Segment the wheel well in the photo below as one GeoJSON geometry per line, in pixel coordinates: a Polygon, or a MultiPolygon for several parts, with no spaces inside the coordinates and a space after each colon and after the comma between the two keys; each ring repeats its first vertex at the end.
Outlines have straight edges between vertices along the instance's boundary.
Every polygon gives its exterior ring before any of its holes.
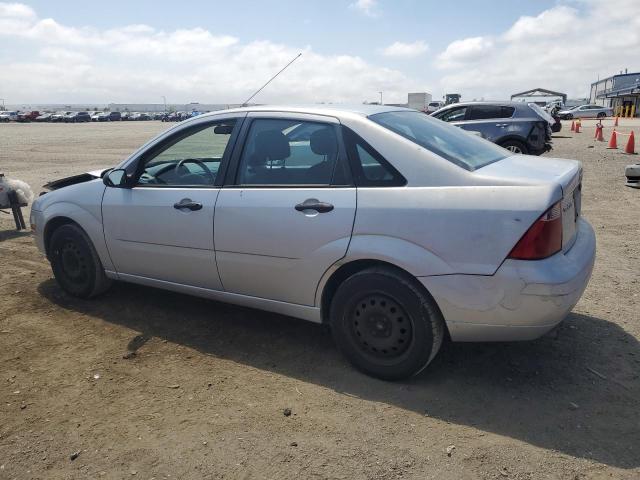
{"type": "Polygon", "coordinates": [[[349,277],[363,270],[375,267],[383,267],[397,272],[410,279],[420,288],[426,291],[423,285],[416,280],[414,276],[405,270],[393,264],[378,260],[365,259],[361,260],[356,260],[343,265],[336,270],[327,281],[324,287],[321,298],[321,311],[322,323],[328,324],[329,320],[329,313],[332,300],[339,286],[349,277]]]}
{"type": "Polygon", "coordinates": [[[71,219],[63,216],[59,216],[52,219],[46,224],[44,231],[44,240],[45,252],[48,257],[49,253],[49,243],[52,235],[54,231],[58,228],[63,225],[69,224],[73,224],[79,227],[77,223],[71,219]]]}
{"type": "Polygon", "coordinates": [[[499,145],[501,145],[508,142],[516,142],[526,146],[527,142],[527,139],[523,139],[522,137],[516,136],[508,136],[501,138],[499,141],[495,142],[499,145]]]}

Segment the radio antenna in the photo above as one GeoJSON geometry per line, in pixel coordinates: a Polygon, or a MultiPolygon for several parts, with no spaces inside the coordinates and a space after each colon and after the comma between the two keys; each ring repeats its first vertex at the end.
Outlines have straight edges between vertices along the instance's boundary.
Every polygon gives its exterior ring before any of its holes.
{"type": "Polygon", "coordinates": [[[261,91],[278,76],[292,64],[301,56],[302,56],[302,53],[300,53],[294,58],[286,65],[272,77],[262,86],[245,101],[242,105],[243,107],[247,106],[248,102],[253,98],[261,91]]]}

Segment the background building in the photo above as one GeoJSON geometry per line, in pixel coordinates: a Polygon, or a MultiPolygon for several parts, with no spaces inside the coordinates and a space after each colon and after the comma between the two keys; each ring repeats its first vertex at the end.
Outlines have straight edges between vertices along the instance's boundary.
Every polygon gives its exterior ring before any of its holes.
{"type": "Polygon", "coordinates": [[[627,73],[615,75],[598,81],[591,84],[591,89],[589,103],[615,108],[621,106],[625,107],[635,105],[635,111],[637,116],[640,108],[640,72],[635,73],[627,73]]]}

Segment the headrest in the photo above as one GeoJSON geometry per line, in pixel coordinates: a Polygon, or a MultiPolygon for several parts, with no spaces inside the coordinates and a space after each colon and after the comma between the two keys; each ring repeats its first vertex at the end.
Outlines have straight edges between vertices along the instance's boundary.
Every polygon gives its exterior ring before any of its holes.
{"type": "Polygon", "coordinates": [[[282,160],[288,158],[290,155],[290,147],[287,137],[279,130],[273,130],[260,131],[257,135],[255,142],[255,152],[265,159],[274,160],[282,160]]]}
{"type": "Polygon", "coordinates": [[[334,129],[331,127],[325,127],[312,133],[310,137],[310,147],[313,152],[318,155],[326,155],[331,156],[336,154],[337,150],[337,140],[334,129]]]}

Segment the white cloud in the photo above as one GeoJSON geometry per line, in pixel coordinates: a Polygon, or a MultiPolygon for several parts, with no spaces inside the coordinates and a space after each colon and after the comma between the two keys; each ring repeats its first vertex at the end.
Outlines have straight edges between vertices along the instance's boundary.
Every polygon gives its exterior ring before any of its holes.
{"type": "Polygon", "coordinates": [[[437,57],[435,64],[444,74],[440,85],[445,91],[460,91],[465,99],[478,98],[507,98],[513,93],[531,88],[539,87],[565,92],[571,97],[588,97],[590,83],[628,67],[630,71],[640,71],[640,0],[621,0],[613,7],[609,3],[596,0],[571,1],[573,7],[559,5],[544,11],[536,16],[523,16],[502,34],[461,39],[450,43],[437,57]]]}
{"type": "Polygon", "coordinates": [[[17,3],[0,3],[0,17],[7,18],[34,18],[36,15],[34,10],[30,7],[26,5],[17,3]]]}
{"type": "Polygon", "coordinates": [[[42,58],[56,62],[63,62],[79,64],[80,63],[85,63],[89,61],[89,57],[82,53],[75,51],[57,47],[46,47],[40,50],[40,55],[42,58]]]}
{"type": "Polygon", "coordinates": [[[256,98],[256,102],[358,102],[376,99],[378,91],[383,91],[388,102],[406,102],[406,92],[415,90],[419,85],[399,71],[370,64],[358,56],[318,54],[309,46],[302,48],[265,41],[243,42],[235,37],[199,28],[164,31],[145,25],[132,25],[109,29],[63,25],[52,19],[41,19],[28,7],[0,2],[0,42],[5,48],[2,52],[3,70],[12,73],[2,79],[2,93],[8,103],[37,102],[65,103],[74,102],[159,102],[162,94],[171,102],[239,103],[243,101],[269,78],[301,51],[303,56],[256,98]]]}
{"type": "Polygon", "coordinates": [[[418,56],[428,51],[429,47],[424,41],[418,41],[411,43],[395,42],[381,50],[381,53],[386,56],[393,57],[399,57],[410,58],[418,56]]]}
{"type": "Polygon", "coordinates": [[[355,9],[368,16],[374,17],[379,15],[377,0],[358,0],[351,4],[350,5],[351,8],[355,9]]]}
{"type": "Polygon", "coordinates": [[[494,44],[491,38],[485,37],[472,37],[454,41],[448,45],[444,52],[438,55],[438,59],[441,67],[448,68],[462,65],[466,66],[471,62],[479,61],[493,49],[494,44]]]}

